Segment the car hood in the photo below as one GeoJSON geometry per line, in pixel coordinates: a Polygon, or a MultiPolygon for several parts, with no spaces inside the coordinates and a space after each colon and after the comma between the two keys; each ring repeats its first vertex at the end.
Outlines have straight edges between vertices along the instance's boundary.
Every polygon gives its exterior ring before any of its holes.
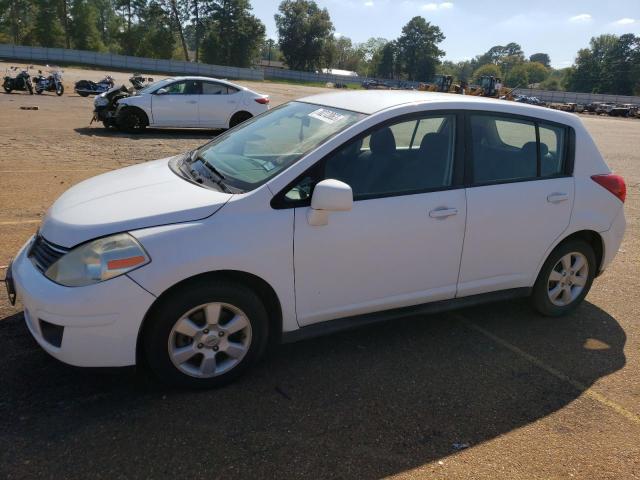
{"type": "Polygon", "coordinates": [[[169,158],[116,170],[81,182],[64,193],[48,210],[40,228],[40,234],[50,242],[68,248],[95,238],[115,233],[161,225],[199,220],[212,215],[230,199],[232,195],[195,185],[177,176],[169,167],[169,158]]]}

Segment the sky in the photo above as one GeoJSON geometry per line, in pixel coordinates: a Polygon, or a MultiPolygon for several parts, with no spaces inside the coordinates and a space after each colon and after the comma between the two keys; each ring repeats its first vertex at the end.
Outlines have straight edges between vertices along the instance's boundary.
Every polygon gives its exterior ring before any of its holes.
{"type": "MultiPolygon", "coordinates": [[[[499,0],[315,0],[319,5],[328,9],[335,28],[335,34],[347,36],[355,42],[362,42],[371,37],[394,39],[400,35],[402,27],[413,17],[419,15],[441,28],[446,38],[440,47],[446,52],[445,59],[455,61],[470,59],[496,45],[504,45],[512,41],[520,44],[527,56],[538,52],[549,53],[553,67],[562,68],[572,65],[578,50],[587,46],[591,37],[606,33],[622,34],[630,32],[640,36],[640,0],[515,0],[511,1],[499,0]]],[[[280,0],[252,0],[254,14],[265,23],[268,37],[278,39],[274,19],[280,0]]]]}

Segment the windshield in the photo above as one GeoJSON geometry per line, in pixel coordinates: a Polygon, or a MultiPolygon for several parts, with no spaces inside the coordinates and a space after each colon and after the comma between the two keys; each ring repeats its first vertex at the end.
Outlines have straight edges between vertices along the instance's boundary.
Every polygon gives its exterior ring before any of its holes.
{"type": "Polygon", "coordinates": [[[137,91],[137,94],[149,93],[157,89],[161,88],[174,81],[176,80],[171,78],[170,79],[166,79],[155,82],[152,83],[137,91]]]}
{"type": "Polygon", "coordinates": [[[222,175],[225,183],[233,187],[246,191],[257,187],[287,168],[334,135],[365,117],[363,114],[345,110],[298,102],[290,102],[248,121],[240,126],[218,137],[197,151],[197,157],[222,175]]]}

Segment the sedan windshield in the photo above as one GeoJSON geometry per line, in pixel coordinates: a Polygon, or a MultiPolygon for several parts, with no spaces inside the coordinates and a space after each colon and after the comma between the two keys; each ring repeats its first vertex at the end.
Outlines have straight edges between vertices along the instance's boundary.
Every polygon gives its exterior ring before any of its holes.
{"type": "Polygon", "coordinates": [[[166,79],[154,82],[135,92],[139,95],[139,94],[150,93],[156,91],[157,89],[162,88],[176,80],[172,79],[174,78],[168,78],[170,79],[166,79]]]}
{"type": "Polygon", "coordinates": [[[290,102],[244,123],[240,127],[225,133],[197,151],[197,158],[206,163],[208,167],[219,173],[227,185],[246,191],[251,190],[262,184],[299,160],[309,152],[319,146],[331,137],[365,117],[363,114],[345,110],[298,102],[290,102]]]}

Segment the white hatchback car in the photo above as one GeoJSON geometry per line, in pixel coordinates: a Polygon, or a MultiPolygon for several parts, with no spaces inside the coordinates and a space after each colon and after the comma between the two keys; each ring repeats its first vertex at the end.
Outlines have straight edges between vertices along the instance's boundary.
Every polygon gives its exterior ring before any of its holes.
{"type": "Polygon", "coordinates": [[[48,211],[37,234],[22,247],[9,270],[8,288],[23,300],[25,321],[38,343],[57,359],[78,366],[125,366],[145,359],[158,376],[172,384],[211,387],[232,379],[254,362],[271,342],[294,340],[408,313],[429,312],[519,296],[530,296],[536,309],[547,316],[569,313],[585,298],[594,278],[613,260],[624,234],[625,181],[610,171],[581,121],[575,115],[516,103],[437,93],[373,91],[323,94],[288,103],[248,121],[187,154],[117,170],[80,183],[63,194],[48,211]]]}
{"type": "MultiPolygon", "coordinates": [[[[227,81],[205,77],[177,77],[158,81],[142,89],[132,96],[118,100],[116,114],[119,126],[126,130],[133,131],[149,126],[155,127],[225,129],[230,128],[269,109],[269,96],[257,93],[247,88],[227,81]]],[[[94,101],[96,108],[101,107],[100,102],[106,102],[106,95],[100,95],[94,101]]]]}

